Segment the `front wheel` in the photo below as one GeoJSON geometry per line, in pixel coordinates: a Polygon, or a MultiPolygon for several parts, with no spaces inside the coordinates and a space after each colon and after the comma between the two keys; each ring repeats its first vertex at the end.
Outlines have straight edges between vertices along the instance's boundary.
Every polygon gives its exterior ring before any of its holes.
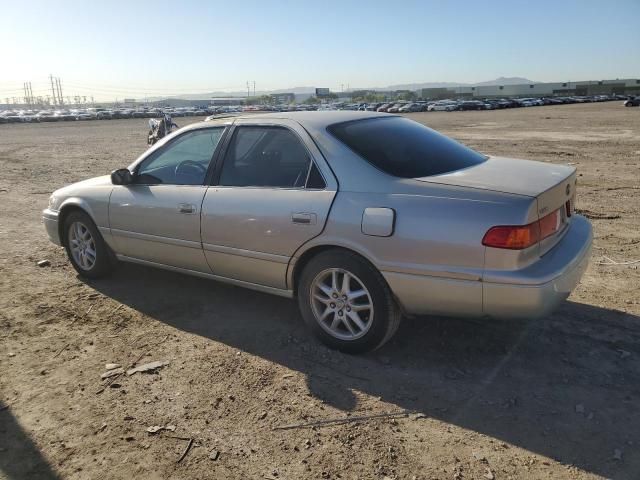
{"type": "Polygon", "coordinates": [[[371,264],[357,255],[346,251],[330,250],[319,254],[306,265],[302,273],[298,287],[298,299],[301,312],[306,323],[320,340],[330,347],[349,353],[360,353],[377,349],[389,340],[397,330],[401,319],[401,313],[384,278],[371,264]]]}
{"type": "Polygon", "coordinates": [[[112,271],[113,267],[113,263],[109,249],[91,218],[86,213],[79,211],[74,211],[67,216],[64,223],[65,247],[69,259],[76,271],[82,276],[90,278],[98,278],[106,275],[112,271]]]}

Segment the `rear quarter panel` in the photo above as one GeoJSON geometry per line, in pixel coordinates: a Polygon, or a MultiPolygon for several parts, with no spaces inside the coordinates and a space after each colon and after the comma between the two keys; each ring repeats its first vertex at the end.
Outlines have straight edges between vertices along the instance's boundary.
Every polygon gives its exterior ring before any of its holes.
{"type": "Polygon", "coordinates": [[[485,262],[485,249],[481,240],[490,227],[498,224],[523,222],[529,214],[532,198],[492,192],[481,192],[451,187],[416,185],[407,180],[399,180],[393,191],[402,193],[372,193],[340,191],[335,198],[326,227],[322,234],[303,246],[296,254],[297,258],[307,250],[319,245],[336,245],[356,251],[373,263],[382,273],[401,302],[412,313],[451,313],[452,303],[458,303],[456,314],[480,315],[482,311],[482,278],[485,262]],[[364,210],[369,207],[391,208],[396,214],[393,235],[386,237],[365,235],[362,231],[362,219],[364,210]],[[426,306],[416,311],[415,305],[426,306]],[[432,297],[425,301],[425,294],[432,297]]]}

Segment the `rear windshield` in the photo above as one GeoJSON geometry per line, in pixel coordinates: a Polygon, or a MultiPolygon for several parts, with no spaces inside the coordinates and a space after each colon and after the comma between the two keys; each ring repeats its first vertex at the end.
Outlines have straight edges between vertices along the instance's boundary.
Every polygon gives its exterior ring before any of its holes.
{"type": "Polygon", "coordinates": [[[402,117],[387,117],[352,121],[330,125],[328,131],[362,157],[381,170],[393,176],[407,178],[416,178],[447,173],[476,165],[485,161],[485,156],[423,125],[402,117]]]}

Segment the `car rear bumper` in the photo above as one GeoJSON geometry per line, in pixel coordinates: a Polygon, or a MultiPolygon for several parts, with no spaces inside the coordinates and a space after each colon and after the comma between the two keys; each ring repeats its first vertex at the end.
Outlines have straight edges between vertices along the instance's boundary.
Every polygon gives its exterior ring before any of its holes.
{"type": "Polygon", "coordinates": [[[590,257],[593,236],[591,224],[586,218],[576,215],[572,220],[568,231],[559,243],[532,265],[516,272],[486,272],[483,281],[483,311],[485,315],[503,318],[537,318],[547,315],[566,299],[578,284],[588,265],[590,257]]]}
{"type": "Polygon", "coordinates": [[[62,245],[59,234],[58,218],[59,216],[58,212],[50,209],[45,209],[42,213],[42,218],[44,226],[50,241],[57,245],[62,245]]]}
{"type": "Polygon", "coordinates": [[[560,242],[533,264],[519,271],[485,271],[479,280],[459,279],[391,272],[381,272],[406,313],[413,315],[435,314],[453,316],[464,316],[521,319],[538,318],[547,315],[566,299],[579,282],[588,265],[593,237],[591,224],[583,216],[575,215],[569,229],[560,242]]]}

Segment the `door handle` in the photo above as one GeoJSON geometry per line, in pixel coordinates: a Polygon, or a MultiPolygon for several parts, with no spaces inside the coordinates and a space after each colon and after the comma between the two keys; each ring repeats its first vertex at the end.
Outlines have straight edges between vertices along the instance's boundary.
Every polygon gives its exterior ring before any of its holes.
{"type": "Polygon", "coordinates": [[[299,224],[314,225],[316,224],[316,214],[314,213],[298,212],[300,213],[293,213],[291,218],[293,223],[299,224]]]}
{"type": "Polygon", "coordinates": [[[193,214],[196,210],[194,205],[190,204],[183,203],[178,205],[178,209],[179,213],[189,214],[193,214]]]}

